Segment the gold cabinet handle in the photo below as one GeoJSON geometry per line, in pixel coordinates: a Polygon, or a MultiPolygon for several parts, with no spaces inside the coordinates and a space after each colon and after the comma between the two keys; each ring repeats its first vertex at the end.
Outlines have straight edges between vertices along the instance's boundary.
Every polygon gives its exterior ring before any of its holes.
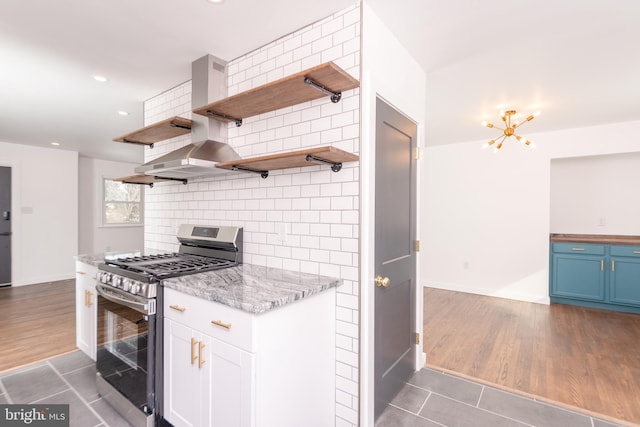
{"type": "Polygon", "coordinates": [[[383,277],[378,275],[378,276],[375,277],[374,281],[377,287],[383,287],[387,288],[389,286],[390,280],[388,277],[383,277]]]}
{"type": "Polygon", "coordinates": [[[574,251],[584,251],[585,249],[586,248],[576,247],[572,247],[571,250],[574,251]]]}
{"type": "Polygon", "coordinates": [[[225,323],[220,320],[213,320],[212,319],[211,324],[219,326],[224,328],[228,330],[230,330],[232,326],[233,325],[229,323],[225,323]]]}
{"type": "Polygon", "coordinates": [[[199,342],[194,338],[191,338],[191,364],[193,365],[198,357],[195,354],[194,348],[196,344],[197,343],[199,342]]]}
{"type": "Polygon", "coordinates": [[[87,273],[82,271],[77,271],[76,274],[84,275],[87,273]]]}
{"type": "Polygon", "coordinates": [[[177,311],[181,312],[185,312],[186,311],[186,307],[182,307],[178,305],[170,305],[170,308],[177,311]]]}
{"type": "Polygon", "coordinates": [[[92,292],[87,290],[86,293],[87,291],[87,307],[91,307],[92,303],[92,298],[93,294],[92,292]]]}
{"type": "Polygon", "coordinates": [[[201,341],[199,342],[198,357],[199,360],[198,365],[199,369],[201,369],[203,365],[206,361],[203,359],[202,354],[202,350],[205,346],[205,344],[201,341]]]}
{"type": "Polygon", "coordinates": [[[90,291],[86,290],[85,289],[84,296],[85,294],[85,299],[84,303],[85,307],[88,307],[88,292],[90,291]]]}
{"type": "Polygon", "coordinates": [[[615,262],[613,259],[611,262],[611,271],[614,272],[615,272],[615,262]]]}

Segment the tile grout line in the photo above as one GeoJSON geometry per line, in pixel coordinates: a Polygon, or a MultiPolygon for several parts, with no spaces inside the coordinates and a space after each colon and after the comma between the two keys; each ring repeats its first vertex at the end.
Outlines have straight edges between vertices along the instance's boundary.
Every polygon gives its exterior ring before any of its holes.
{"type": "Polygon", "coordinates": [[[437,395],[446,399],[452,400],[463,405],[479,410],[483,412],[495,415],[505,419],[511,420],[526,426],[532,427],[536,427],[536,426],[527,422],[513,418],[509,416],[502,414],[483,408],[477,407],[473,405],[442,394],[434,392],[431,393],[437,395]]]}
{"type": "Polygon", "coordinates": [[[485,390],[485,386],[483,384],[481,390],[481,391],[476,403],[476,407],[479,408],[480,402],[482,398],[483,394],[485,390]]]}
{"type": "MultiPolygon", "coordinates": [[[[388,406],[390,406],[414,416],[421,419],[427,420],[434,423],[439,425],[440,426],[447,427],[446,425],[422,416],[418,413],[414,413],[404,408],[398,406],[392,403],[389,403],[388,406]]],[[[428,396],[426,400],[425,398],[425,403],[428,398],[428,396]]],[[[422,408],[423,407],[419,408],[422,409],[422,408]]],[[[423,405],[424,407],[424,402],[423,405]]]]}
{"type": "Polygon", "coordinates": [[[428,393],[423,403],[419,409],[418,412],[418,414],[423,410],[427,402],[432,394],[431,390],[430,392],[429,390],[428,393]]]}
{"type": "Polygon", "coordinates": [[[98,419],[101,422],[96,425],[103,424],[108,427],[108,424],[96,410],[90,405],[87,402],[73,386],[63,376],[48,360],[46,364],[49,364],[54,371],[70,389],[85,405],[98,419]]]}
{"type": "Polygon", "coordinates": [[[5,395],[9,404],[13,404],[13,401],[11,397],[5,387],[3,383],[2,379],[0,379],[0,391],[1,389],[3,393],[1,394],[5,395]]]}

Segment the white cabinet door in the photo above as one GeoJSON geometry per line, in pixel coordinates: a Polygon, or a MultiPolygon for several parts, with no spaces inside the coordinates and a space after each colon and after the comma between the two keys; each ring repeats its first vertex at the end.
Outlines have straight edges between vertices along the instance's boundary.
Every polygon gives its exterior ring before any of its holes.
{"type": "Polygon", "coordinates": [[[255,425],[253,420],[255,412],[253,407],[254,399],[254,360],[256,356],[214,338],[209,338],[210,345],[207,354],[210,365],[210,380],[208,396],[210,400],[206,403],[205,408],[208,412],[208,426],[217,427],[250,427],[255,425]]]}
{"type": "MultiPolygon", "coordinates": [[[[212,327],[210,323],[196,317],[185,324],[165,316],[164,323],[164,418],[176,427],[253,427],[255,414],[254,405],[254,364],[255,355],[206,334],[200,331],[212,327]]],[[[191,304],[180,306],[170,299],[165,301],[166,306],[172,304],[182,309],[181,313],[189,313],[194,310],[191,304]]],[[[206,319],[208,310],[203,310],[202,314],[206,319]]],[[[180,315],[173,313],[174,318],[180,315]]]]}
{"type": "Polygon", "coordinates": [[[76,262],[76,346],[85,353],[92,359],[96,360],[96,344],[97,312],[95,284],[96,283],[97,267],[80,262],[76,262]]]}
{"type": "Polygon", "coordinates": [[[191,427],[202,426],[202,405],[203,399],[201,395],[203,376],[198,366],[199,338],[191,328],[169,319],[164,319],[164,418],[177,427],[191,427]]]}

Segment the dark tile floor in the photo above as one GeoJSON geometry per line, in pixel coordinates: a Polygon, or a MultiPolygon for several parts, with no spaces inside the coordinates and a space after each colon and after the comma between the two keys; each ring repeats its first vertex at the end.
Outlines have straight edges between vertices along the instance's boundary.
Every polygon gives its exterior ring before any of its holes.
{"type": "Polygon", "coordinates": [[[413,376],[382,414],[376,423],[376,427],[430,427],[434,426],[459,427],[490,427],[513,426],[560,427],[611,427],[623,425],[604,421],[581,413],[572,411],[477,383],[431,369],[424,368],[413,376]]]}
{"type": "Polygon", "coordinates": [[[72,353],[31,365],[27,367],[6,372],[0,375],[0,404],[13,403],[17,404],[26,403],[70,404],[70,427],[131,427],[128,423],[105,402],[97,393],[95,383],[95,363],[82,352],[78,351],[72,353]]]}
{"type": "MultiPolygon", "coordinates": [[[[376,427],[490,427],[513,426],[559,427],[613,427],[622,425],[608,422],[575,412],[486,386],[451,375],[425,368],[414,375],[384,412],[376,423],[376,427]]],[[[77,351],[72,353],[22,368],[0,374],[0,403],[70,403],[70,427],[131,427],[95,391],[95,363],[81,352],[77,351]]]]}

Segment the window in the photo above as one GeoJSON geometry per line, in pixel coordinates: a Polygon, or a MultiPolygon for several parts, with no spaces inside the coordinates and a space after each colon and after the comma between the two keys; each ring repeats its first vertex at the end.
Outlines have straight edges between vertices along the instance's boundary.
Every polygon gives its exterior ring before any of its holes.
{"type": "Polygon", "coordinates": [[[103,225],[142,224],[142,194],[140,185],[121,183],[104,177],[103,182],[103,225]]]}

